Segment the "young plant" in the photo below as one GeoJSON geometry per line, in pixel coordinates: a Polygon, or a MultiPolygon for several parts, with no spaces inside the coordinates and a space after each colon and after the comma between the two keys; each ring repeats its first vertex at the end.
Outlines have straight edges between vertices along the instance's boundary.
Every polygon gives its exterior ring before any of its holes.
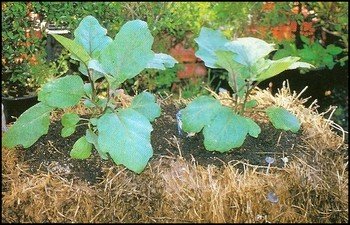
{"type": "MultiPolygon", "coordinates": [[[[251,119],[244,116],[244,113],[247,108],[253,107],[258,103],[254,100],[248,101],[249,94],[260,82],[276,75],[288,69],[293,69],[299,67],[304,67],[311,68],[311,64],[300,62],[298,57],[286,57],[275,61],[265,58],[268,54],[274,50],[273,44],[269,44],[260,39],[249,37],[228,41],[220,31],[215,31],[205,27],[201,29],[199,37],[195,39],[199,47],[196,56],[202,59],[207,67],[214,68],[222,68],[228,70],[228,78],[229,84],[233,91],[233,97],[234,104],[233,108],[222,105],[219,100],[213,98],[208,96],[201,96],[196,98],[185,108],[180,111],[182,125],[182,129],[186,132],[192,132],[199,133],[203,128],[204,141],[204,145],[207,150],[212,151],[226,152],[233,148],[239,147],[243,144],[247,134],[257,138],[261,131],[260,127],[251,119]]],[[[273,106],[266,109],[267,115],[275,128],[296,132],[300,129],[300,124],[297,118],[285,109],[277,106],[273,106]]]]}
{"type": "Polygon", "coordinates": [[[161,110],[153,95],[147,92],[143,92],[133,98],[131,102],[127,102],[121,90],[117,90],[124,81],[137,75],[145,68],[163,69],[175,66],[176,60],[170,56],[162,53],[156,54],[151,50],[153,39],[146,22],[139,20],[130,21],[123,25],[114,40],[106,35],[107,31],[93,16],[87,16],[80,23],[78,27],[74,32],[75,38],[72,40],[59,35],[53,35],[62,45],[72,53],[72,57],[80,62],[79,71],[88,78],[89,82],[85,83],[79,75],[69,75],[52,81],[44,85],[38,96],[39,103],[24,112],[3,136],[3,145],[10,148],[21,144],[25,149],[34,144],[42,135],[47,134],[50,122],[50,114],[53,110],[76,106],[82,99],[85,106],[93,112],[88,120],[74,113],[66,113],[62,116],[61,121],[63,128],[61,132],[61,137],[67,137],[73,134],[79,122],[84,122],[78,125],[87,125],[86,134],[76,141],[70,153],[72,158],[85,159],[89,157],[94,146],[102,158],[107,160],[109,155],[116,164],[122,164],[136,173],[142,172],[153,154],[150,138],[152,129],[151,122],[160,115],[161,110]],[[102,82],[106,83],[108,96],[104,97],[99,93],[103,91],[99,87],[102,82]]]}

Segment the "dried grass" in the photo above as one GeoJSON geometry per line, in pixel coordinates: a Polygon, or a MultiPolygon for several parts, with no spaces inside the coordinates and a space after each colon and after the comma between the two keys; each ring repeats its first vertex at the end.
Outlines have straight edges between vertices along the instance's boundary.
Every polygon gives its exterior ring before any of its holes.
{"type": "Polygon", "coordinates": [[[180,158],[162,157],[152,160],[142,174],[137,175],[120,166],[104,168],[106,175],[101,183],[91,185],[79,180],[68,180],[55,173],[44,173],[30,174],[28,163],[18,161],[17,150],[2,149],[2,222],[108,222],[227,222],[231,223],[246,222],[256,222],[293,223],[297,222],[348,223],[348,156],[341,152],[344,147],[343,138],[335,134],[333,124],[315,111],[315,105],[305,108],[302,104],[306,101],[300,99],[295,93],[291,94],[288,86],[282,88],[276,96],[272,96],[267,90],[257,90],[252,97],[258,100],[260,108],[275,104],[285,107],[295,113],[303,123],[303,134],[305,141],[303,156],[298,155],[282,169],[272,167],[268,174],[262,171],[263,168],[241,162],[232,162],[222,167],[209,166],[205,167],[197,165],[195,161],[189,162],[180,158]],[[267,194],[272,191],[278,196],[278,203],[268,201],[267,194]],[[244,167],[243,172],[235,167],[241,163],[244,167]]]}

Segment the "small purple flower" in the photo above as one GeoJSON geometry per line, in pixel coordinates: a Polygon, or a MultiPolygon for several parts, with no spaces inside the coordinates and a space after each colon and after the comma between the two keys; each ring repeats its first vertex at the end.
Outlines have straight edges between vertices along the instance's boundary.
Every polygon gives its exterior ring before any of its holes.
{"type": "Polygon", "coordinates": [[[267,198],[270,202],[275,203],[279,202],[278,201],[278,196],[273,192],[269,192],[267,196],[267,198]]]}

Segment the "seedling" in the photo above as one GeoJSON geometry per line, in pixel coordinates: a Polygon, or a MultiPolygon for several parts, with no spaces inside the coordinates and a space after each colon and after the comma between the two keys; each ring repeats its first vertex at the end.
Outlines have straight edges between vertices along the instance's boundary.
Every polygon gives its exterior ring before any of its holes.
{"type": "MultiPolygon", "coordinates": [[[[260,82],[272,77],[288,69],[294,69],[299,67],[310,68],[311,64],[300,62],[298,57],[287,57],[277,60],[266,59],[269,53],[275,50],[273,44],[269,44],[260,39],[249,37],[241,38],[231,41],[227,40],[221,32],[203,27],[198,38],[195,39],[199,47],[196,56],[202,59],[207,67],[214,68],[220,68],[228,70],[228,82],[233,91],[232,95],[233,107],[223,106],[220,101],[209,96],[200,96],[196,98],[183,109],[181,111],[182,128],[186,132],[193,132],[197,133],[203,130],[205,148],[210,151],[226,152],[233,148],[240,147],[245,140],[247,134],[253,137],[257,138],[261,131],[260,127],[251,119],[244,116],[245,111],[256,106],[257,102],[248,98],[251,92],[260,82]]],[[[285,109],[279,106],[271,106],[266,109],[265,112],[275,128],[297,132],[300,128],[300,122],[294,115],[285,109]]]]}
{"type": "Polygon", "coordinates": [[[274,164],[275,159],[271,157],[267,156],[265,159],[265,160],[268,164],[267,170],[266,173],[267,175],[269,172],[270,166],[273,162],[274,164]]]}
{"type": "Polygon", "coordinates": [[[151,50],[153,39],[146,22],[139,20],[130,21],[123,25],[113,40],[107,34],[107,30],[101,26],[93,16],[88,16],[83,19],[74,33],[74,41],[59,35],[52,36],[72,53],[71,57],[79,62],[79,71],[90,80],[85,84],[79,75],[68,75],[45,84],[38,94],[39,103],[24,112],[3,136],[3,146],[11,148],[17,145],[27,148],[34,144],[42,135],[47,134],[50,122],[50,113],[55,110],[72,107],[83,101],[85,107],[92,111],[90,119],[85,119],[74,113],[67,113],[62,116],[61,121],[63,128],[61,132],[61,137],[67,137],[73,134],[78,125],[87,125],[86,134],[76,141],[70,153],[71,158],[84,159],[90,157],[93,145],[103,159],[111,157],[116,164],[122,164],[136,173],[142,172],[153,154],[150,138],[152,127],[151,122],[160,115],[161,108],[156,102],[155,96],[147,92],[143,92],[133,97],[129,102],[123,97],[123,93],[120,89],[121,84],[128,79],[133,78],[146,68],[164,69],[173,67],[176,62],[171,56],[160,53],[155,53],[151,50]],[[107,87],[107,96],[102,95],[103,90],[99,88],[103,82],[107,87]]]}

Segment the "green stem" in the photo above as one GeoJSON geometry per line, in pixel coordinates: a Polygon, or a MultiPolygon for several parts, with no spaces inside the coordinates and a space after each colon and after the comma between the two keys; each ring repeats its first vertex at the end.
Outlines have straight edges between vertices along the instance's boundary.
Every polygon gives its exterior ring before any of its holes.
{"type": "Polygon", "coordinates": [[[238,106],[238,88],[235,74],[233,73],[235,72],[229,72],[229,76],[231,81],[232,81],[233,85],[230,87],[233,89],[235,96],[235,101],[234,99],[235,105],[234,111],[237,112],[238,106]]]}
{"type": "Polygon", "coordinates": [[[256,82],[250,89],[249,84],[249,82],[247,86],[247,90],[244,100],[243,105],[241,111],[240,115],[241,114],[242,116],[245,110],[245,105],[247,101],[249,95],[253,89],[255,89],[260,82],[261,81],[256,82]]]}
{"type": "Polygon", "coordinates": [[[106,112],[108,104],[110,100],[110,85],[108,81],[107,84],[107,92],[106,90],[107,94],[107,100],[106,105],[102,113],[103,114],[106,112]]]}
{"type": "Polygon", "coordinates": [[[91,99],[92,97],[92,102],[95,102],[96,100],[96,91],[94,85],[94,83],[92,79],[92,73],[93,73],[92,69],[88,69],[88,77],[92,90],[92,94],[91,99]]]}

